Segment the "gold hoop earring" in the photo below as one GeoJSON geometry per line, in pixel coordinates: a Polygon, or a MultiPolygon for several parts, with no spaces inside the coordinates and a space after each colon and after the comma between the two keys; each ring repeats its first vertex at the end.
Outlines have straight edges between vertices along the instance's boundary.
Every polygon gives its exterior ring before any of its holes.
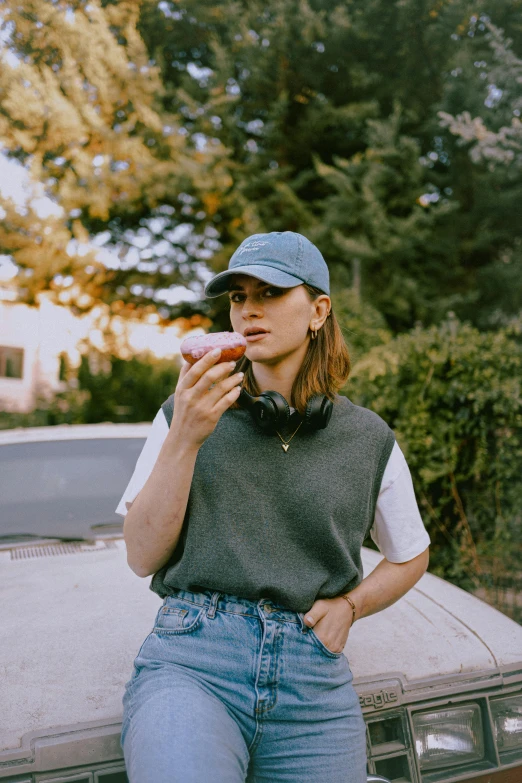
{"type": "Polygon", "coordinates": [[[311,339],[313,340],[317,338],[317,330],[311,329],[311,339]]]}

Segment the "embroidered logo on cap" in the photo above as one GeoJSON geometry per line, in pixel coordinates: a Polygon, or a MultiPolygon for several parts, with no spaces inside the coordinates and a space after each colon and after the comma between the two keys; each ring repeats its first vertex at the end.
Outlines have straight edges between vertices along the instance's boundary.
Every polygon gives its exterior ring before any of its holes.
{"type": "Polygon", "coordinates": [[[269,242],[256,240],[252,242],[245,245],[237,251],[237,255],[241,255],[245,252],[251,252],[256,250],[268,244],[269,242]]]}

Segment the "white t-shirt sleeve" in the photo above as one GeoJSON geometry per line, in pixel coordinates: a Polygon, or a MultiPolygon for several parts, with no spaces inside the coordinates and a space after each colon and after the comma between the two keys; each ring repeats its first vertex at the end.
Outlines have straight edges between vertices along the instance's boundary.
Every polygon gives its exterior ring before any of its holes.
{"type": "Polygon", "coordinates": [[[147,438],[138,459],[132,476],[115,511],[118,514],[125,517],[128,511],[126,506],[126,502],[131,503],[136,497],[145,484],[151,473],[169,430],[167,421],[161,407],[153,421],[147,438]]]}
{"type": "Polygon", "coordinates": [[[400,563],[413,559],[427,548],[431,542],[419,512],[410,471],[403,453],[396,441],[384,473],[377,502],[374,522],[370,532],[370,536],[384,557],[391,562],[400,563]]]}

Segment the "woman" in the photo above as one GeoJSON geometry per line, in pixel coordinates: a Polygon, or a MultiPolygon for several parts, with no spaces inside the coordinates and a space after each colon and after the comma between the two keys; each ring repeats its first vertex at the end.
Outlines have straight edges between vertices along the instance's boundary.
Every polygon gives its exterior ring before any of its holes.
{"type": "Polygon", "coordinates": [[[417,508],[409,470],[391,429],[377,414],[336,393],[349,376],[349,355],[331,308],[328,268],[318,249],[301,234],[276,232],[248,237],[233,254],[228,267],[205,286],[207,297],[229,292],[231,329],[244,334],[253,328],[265,330],[263,337],[249,337],[246,352],[236,368],[208,354],[192,365],[182,366],[175,393],[161,407],[117,512],[125,515],[124,530],[129,565],[138,576],[154,575],[150,586],[163,600],[152,629],[139,650],[123,699],[122,745],[130,783],[364,783],[366,779],[366,727],[344,649],[352,623],[392,604],[415,584],[427,568],[429,539],[417,508]],[[373,572],[362,580],[361,547],[368,531],[385,557],[373,572]]]}

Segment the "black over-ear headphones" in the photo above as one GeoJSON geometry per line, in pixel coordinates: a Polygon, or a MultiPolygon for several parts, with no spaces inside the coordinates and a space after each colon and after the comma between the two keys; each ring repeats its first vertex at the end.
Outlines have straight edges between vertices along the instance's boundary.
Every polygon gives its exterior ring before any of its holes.
{"type": "MultiPolygon", "coordinates": [[[[290,419],[290,407],[286,399],[276,391],[264,391],[257,397],[250,395],[243,387],[237,401],[240,406],[249,410],[256,424],[264,431],[268,433],[273,433],[288,426],[290,419]]],[[[313,396],[308,403],[303,419],[304,427],[310,430],[326,428],[332,415],[333,403],[326,395],[313,396]]]]}

